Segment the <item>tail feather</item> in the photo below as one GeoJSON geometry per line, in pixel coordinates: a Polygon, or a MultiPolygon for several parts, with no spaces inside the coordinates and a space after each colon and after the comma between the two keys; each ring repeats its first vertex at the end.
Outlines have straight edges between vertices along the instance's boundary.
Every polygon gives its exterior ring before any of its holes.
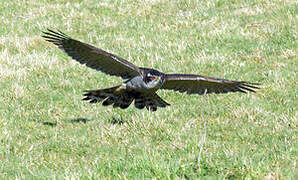
{"type": "Polygon", "coordinates": [[[119,106],[121,109],[125,109],[130,106],[130,105],[132,102],[134,98],[133,98],[129,96],[125,95],[126,96],[121,96],[121,100],[118,100],[122,103],[119,104],[119,106]]]}
{"type": "Polygon", "coordinates": [[[145,99],[143,98],[139,97],[135,99],[135,104],[134,104],[136,108],[141,109],[143,109],[144,108],[146,104],[145,103],[145,99]]]}
{"type": "Polygon", "coordinates": [[[108,106],[113,104],[113,107],[116,108],[121,107],[119,108],[126,109],[132,103],[133,99],[127,92],[121,92],[117,91],[120,86],[121,85],[110,88],[95,90],[88,90],[84,95],[85,97],[81,100],[86,100],[90,102],[88,103],[96,103],[101,102],[103,101],[102,105],[104,106],[108,106]]]}
{"type": "Polygon", "coordinates": [[[158,107],[163,107],[161,108],[171,105],[159,97],[156,93],[152,94],[143,94],[135,92],[129,91],[119,91],[119,86],[109,88],[105,89],[93,90],[88,90],[84,95],[85,97],[81,100],[85,100],[90,102],[88,103],[96,103],[103,102],[102,105],[105,106],[113,105],[113,108],[117,108],[120,107],[121,109],[125,109],[129,107],[133,101],[134,100],[136,100],[134,104],[136,108],[141,109],[145,108],[146,106],[146,109],[152,111],[156,111],[158,107]]]}
{"type": "Polygon", "coordinates": [[[135,107],[139,109],[144,109],[142,108],[146,107],[146,109],[152,111],[156,111],[157,109],[157,107],[165,107],[171,105],[159,97],[156,93],[153,94],[149,95],[145,95],[137,97],[135,100],[135,107]]]}
{"type": "Polygon", "coordinates": [[[115,99],[112,97],[107,98],[105,101],[104,101],[102,105],[104,106],[108,106],[114,103],[115,99]]]}
{"type": "Polygon", "coordinates": [[[121,86],[115,86],[113,87],[104,89],[94,90],[86,90],[84,95],[85,97],[81,100],[85,100],[90,102],[88,103],[97,103],[103,101],[104,101],[104,104],[102,105],[106,106],[109,105],[113,103],[115,98],[116,98],[115,91],[121,86]]]}
{"type": "Polygon", "coordinates": [[[155,94],[154,98],[155,98],[156,103],[158,107],[163,107],[170,106],[170,104],[165,101],[156,94],[155,94]]]}

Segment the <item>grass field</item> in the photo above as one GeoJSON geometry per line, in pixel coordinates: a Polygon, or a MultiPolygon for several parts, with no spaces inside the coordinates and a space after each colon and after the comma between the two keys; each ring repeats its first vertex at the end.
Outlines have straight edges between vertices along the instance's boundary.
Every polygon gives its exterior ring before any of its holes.
{"type": "Polygon", "coordinates": [[[165,0],[123,1],[68,1],[34,0],[22,1],[0,1],[0,179],[95,179],[99,178],[112,179],[195,179],[199,178],[238,179],[297,179],[298,171],[297,109],[298,105],[297,78],[298,65],[297,52],[298,7],[296,1],[250,0],[243,1],[231,0],[185,0],[169,1],[165,0]],[[58,29],[75,38],[116,54],[140,66],[151,67],[169,73],[191,73],[236,80],[242,80],[260,83],[262,88],[255,94],[231,94],[202,96],[181,94],[171,91],[158,91],[159,95],[173,105],[153,113],[136,109],[132,106],[125,110],[103,107],[99,104],[94,105],[81,101],[83,90],[110,87],[123,81],[119,78],[112,77],[85,67],[74,61],[53,45],[43,40],[40,33],[47,28],[58,29]]]}

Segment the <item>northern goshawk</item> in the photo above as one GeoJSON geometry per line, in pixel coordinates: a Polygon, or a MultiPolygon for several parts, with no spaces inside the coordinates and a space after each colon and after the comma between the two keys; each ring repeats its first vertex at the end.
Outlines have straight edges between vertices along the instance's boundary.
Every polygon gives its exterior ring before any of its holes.
{"type": "Polygon", "coordinates": [[[136,108],[141,109],[145,107],[149,110],[156,111],[158,107],[165,107],[171,105],[162,99],[155,92],[160,89],[173,90],[190,94],[202,94],[217,93],[240,92],[245,93],[248,91],[255,92],[255,89],[259,89],[256,83],[251,83],[244,81],[236,81],[191,74],[166,74],[154,69],[139,67],[113,54],[107,52],[103,50],[77,40],[73,39],[60,31],[56,32],[52,30],[48,29],[42,37],[47,41],[56,45],[79,63],[87,65],[86,66],[113,76],[118,76],[126,80],[126,81],[119,85],[110,88],[94,90],[87,90],[85,94],[83,100],[87,100],[91,103],[97,103],[103,101],[102,105],[105,106],[111,105],[115,108],[119,107],[123,109],[128,108],[133,101],[136,108]]]}

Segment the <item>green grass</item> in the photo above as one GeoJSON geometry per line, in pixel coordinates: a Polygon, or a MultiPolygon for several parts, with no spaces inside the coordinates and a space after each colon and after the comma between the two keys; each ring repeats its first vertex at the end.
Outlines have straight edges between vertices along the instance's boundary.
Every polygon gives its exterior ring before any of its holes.
{"type": "Polygon", "coordinates": [[[114,179],[141,179],[145,178],[168,179],[224,178],[231,179],[297,179],[297,159],[298,155],[297,126],[298,108],[297,75],[298,68],[297,51],[297,6],[296,1],[227,1],[217,0],[197,1],[193,0],[163,1],[156,0],[138,1],[71,1],[31,0],[22,2],[14,1],[0,1],[0,179],[95,179],[99,178],[114,179]],[[233,94],[200,96],[194,95],[189,96],[170,91],[158,91],[159,95],[173,105],[153,113],[131,107],[126,110],[114,109],[91,104],[81,101],[83,90],[110,87],[123,81],[119,78],[112,77],[85,67],[72,60],[57,48],[41,38],[41,32],[47,28],[59,29],[75,38],[114,53],[140,66],[156,68],[164,72],[192,73],[236,80],[243,80],[261,83],[263,88],[255,94],[233,94]],[[198,157],[204,133],[204,121],[206,125],[206,139],[199,164],[198,157]]]}

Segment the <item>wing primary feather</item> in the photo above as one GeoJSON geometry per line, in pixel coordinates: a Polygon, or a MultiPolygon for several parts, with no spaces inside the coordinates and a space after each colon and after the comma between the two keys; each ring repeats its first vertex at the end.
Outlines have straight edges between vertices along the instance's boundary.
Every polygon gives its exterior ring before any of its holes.
{"type": "Polygon", "coordinates": [[[207,92],[207,94],[211,93],[215,93],[217,94],[221,93],[236,92],[240,92],[244,93],[251,92],[256,92],[255,89],[260,89],[260,88],[256,86],[260,84],[256,83],[252,83],[244,81],[236,81],[224,79],[210,77],[198,75],[186,74],[165,74],[165,78],[164,76],[165,81],[162,87],[162,89],[166,89],[173,90],[181,92],[185,92],[188,94],[198,94],[203,95],[203,92],[206,88],[207,92]]]}
{"type": "Polygon", "coordinates": [[[55,37],[61,39],[66,39],[68,38],[64,36],[57,33],[56,33],[42,32],[45,34],[51,36],[51,38],[55,37]]]}
{"type": "Polygon", "coordinates": [[[233,92],[238,92],[245,93],[246,95],[247,91],[245,91],[238,87],[239,88],[233,89],[232,93],[233,92]]]}
{"type": "Polygon", "coordinates": [[[60,40],[61,39],[57,39],[52,37],[47,36],[43,36],[41,37],[45,38],[46,41],[49,41],[50,40],[59,42],[60,40]]]}
{"type": "Polygon", "coordinates": [[[69,36],[59,30],[58,31],[59,33],[65,37],[69,38],[69,36]]]}
{"type": "Polygon", "coordinates": [[[257,83],[252,83],[244,82],[243,85],[244,85],[251,88],[260,89],[259,87],[253,85],[261,85],[257,83]]]}
{"type": "MultiPolygon", "coordinates": [[[[47,29],[48,31],[56,35],[58,35],[62,37],[69,38],[67,35],[58,30],[58,32],[56,32],[50,29],[47,29]]],[[[45,33],[45,32],[44,31],[44,33],[45,33]]]]}
{"type": "Polygon", "coordinates": [[[61,43],[60,42],[56,40],[46,39],[46,41],[53,43],[56,45],[61,45],[61,43]]]}
{"type": "Polygon", "coordinates": [[[252,92],[256,93],[254,92],[257,92],[244,86],[240,86],[239,88],[252,92]]]}

